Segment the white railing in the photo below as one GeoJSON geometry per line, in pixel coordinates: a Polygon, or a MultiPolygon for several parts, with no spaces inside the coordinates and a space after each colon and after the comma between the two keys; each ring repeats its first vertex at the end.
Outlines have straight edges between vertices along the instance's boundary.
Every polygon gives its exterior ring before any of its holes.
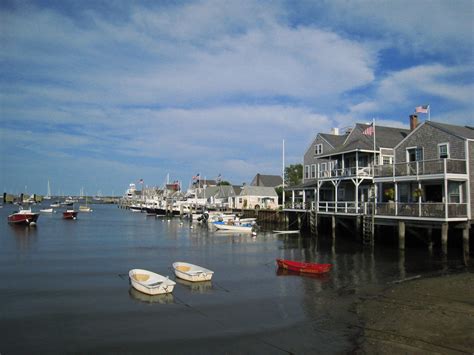
{"type": "Polygon", "coordinates": [[[458,159],[437,159],[435,160],[428,160],[408,162],[375,166],[374,176],[378,177],[414,176],[440,174],[466,174],[466,161],[458,159]]]}
{"type": "Polygon", "coordinates": [[[318,171],[318,177],[319,179],[339,177],[352,177],[369,176],[367,177],[373,176],[373,167],[369,166],[364,167],[349,167],[341,169],[334,169],[328,170],[318,171]]]}

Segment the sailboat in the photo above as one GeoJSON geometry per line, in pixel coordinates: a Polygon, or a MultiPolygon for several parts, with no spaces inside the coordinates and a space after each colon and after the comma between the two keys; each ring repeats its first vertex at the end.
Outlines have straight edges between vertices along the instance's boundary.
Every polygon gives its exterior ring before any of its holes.
{"type": "Polygon", "coordinates": [[[47,191],[47,195],[42,198],[45,200],[50,200],[51,198],[51,191],[50,186],[50,182],[48,179],[47,191]]]}
{"type": "Polygon", "coordinates": [[[92,212],[92,210],[88,205],[88,201],[87,196],[85,197],[86,205],[80,205],[79,207],[79,211],[82,212],[92,212]]]}

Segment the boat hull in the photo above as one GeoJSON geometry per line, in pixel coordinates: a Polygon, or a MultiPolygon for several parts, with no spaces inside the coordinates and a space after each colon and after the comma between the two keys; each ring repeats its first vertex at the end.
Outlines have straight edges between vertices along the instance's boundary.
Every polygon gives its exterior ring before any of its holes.
{"type": "Polygon", "coordinates": [[[195,265],[187,263],[181,262],[173,262],[173,267],[176,277],[185,280],[192,282],[197,282],[210,281],[212,278],[214,272],[208,269],[195,265]]]}
{"type": "Polygon", "coordinates": [[[225,223],[219,222],[214,222],[213,225],[219,230],[237,232],[246,233],[250,233],[254,232],[253,226],[248,226],[230,225],[225,223]]]}
{"type": "Polygon", "coordinates": [[[331,264],[310,263],[306,263],[288,260],[282,259],[276,259],[277,264],[279,268],[286,269],[292,271],[298,272],[305,273],[319,274],[329,272],[332,266],[331,264]]]}
{"type": "Polygon", "coordinates": [[[133,288],[145,294],[152,295],[156,295],[170,293],[172,292],[176,283],[168,278],[163,276],[146,270],[138,269],[133,269],[129,271],[129,276],[130,282],[133,288]]]}
{"type": "Polygon", "coordinates": [[[38,221],[39,213],[15,213],[8,216],[8,221],[10,224],[21,225],[29,225],[34,224],[38,221]]]}
{"type": "Polygon", "coordinates": [[[74,220],[78,218],[77,217],[78,212],[76,211],[66,211],[64,212],[63,213],[63,219],[70,219],[74,220]]]}

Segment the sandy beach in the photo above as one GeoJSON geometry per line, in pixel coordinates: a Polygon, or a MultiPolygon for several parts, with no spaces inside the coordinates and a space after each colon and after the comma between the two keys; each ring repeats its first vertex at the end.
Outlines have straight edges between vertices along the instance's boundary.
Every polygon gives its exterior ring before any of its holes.
{"type": "Polygon", "coordinates": [[[363,334],[357,353],[412,354],[461,354],[465,353],[472,354],[474,350],[474,273],[466,273],[429,278],[420,278],[392,285],[374,296],[362,300],[357,306],[357,312],[363,324],[363,334]]]}

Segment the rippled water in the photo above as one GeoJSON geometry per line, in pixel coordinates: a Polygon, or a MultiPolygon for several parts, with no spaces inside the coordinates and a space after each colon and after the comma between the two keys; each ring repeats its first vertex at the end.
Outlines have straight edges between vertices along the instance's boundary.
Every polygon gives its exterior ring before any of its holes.
{"type": "Polygon", "coordinates": [[[355,347],[360,329],[357,318],[351,310],[352,303],[369,288],[387,285],[391,281],[415,275],[463,268],[462,251],[450,251],[449,258],[445,259],[425,248],[409,248],[401,255],[394,246],[375,245],[375,249],[365,248],[350,235],[339,235],[334,239],[323,235],[317,240],[290,235],[286,236],[264,232],[253,238],[247,235],[218,233],[196,226],[192,228],[187,220],[148,217],[109,205],[95,205],[93,213],[80,213],[76,221],[61,219],[61,214],[41,215],[36,227],[21,227],[8,225],[6,216],[15,208],[7,205],[0,210],[0,268],[2,272],[0,287],[1,316],[0,321],[0,353],[61,353],[70,352],[93,353],[237,353],[322,353],[347,352],[355,347]],[[215,270],[213,281],[201,284],[193,284],[179,280],[172,295],[150,297],[130,288],[127,275],[131,268],[144,268],[175,278],[170,268],[173,261],[186,261],[215,270]],[[274,258],[279,258],[334,263],[331,274],[318,277],[311,277],[277,272],[274,258]]]}

